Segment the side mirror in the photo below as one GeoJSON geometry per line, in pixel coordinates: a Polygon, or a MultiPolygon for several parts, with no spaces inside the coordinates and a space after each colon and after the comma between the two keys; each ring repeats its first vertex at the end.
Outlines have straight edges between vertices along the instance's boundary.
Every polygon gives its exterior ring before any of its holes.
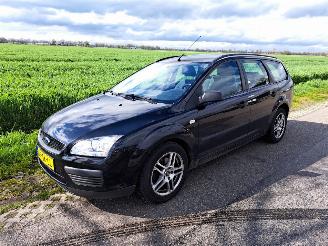
{"type": "Polygon", "coordinates": [[[199,104],[202,105],[208,102],[220,101],[223,100],[223,97],[221,92],[219,91],[206,91],[208,92],[204,92],[204,93],[199,99],[199,104]]]}

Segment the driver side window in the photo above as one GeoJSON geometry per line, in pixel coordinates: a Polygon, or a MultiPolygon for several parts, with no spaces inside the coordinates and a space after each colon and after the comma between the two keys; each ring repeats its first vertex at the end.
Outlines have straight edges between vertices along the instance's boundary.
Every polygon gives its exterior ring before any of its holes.
{"type": "Polygon", "coordinates": [[[236,61],[229,61],[220,64],[213,70],[203,82],[202,87],[203,93],[209,91],[221,91],[223,98],[227,98],[237,93],[242,91],[242,86],[239,68],[236,61]]]}

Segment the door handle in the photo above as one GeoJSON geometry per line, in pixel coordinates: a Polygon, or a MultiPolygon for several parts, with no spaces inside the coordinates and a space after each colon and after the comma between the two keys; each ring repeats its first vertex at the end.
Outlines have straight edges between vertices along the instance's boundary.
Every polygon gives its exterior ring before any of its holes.
{"type": "Polygon", "coordinates": [[[256,95],[255,94],[251,94],[253,95],[248,96],[249,101],[248,99],[247,103],[253,103],[257,101],[256,97],[255,99],[256,95]]]}
{"type": "Polygon", "coordinates": [[[255,98],[252,99],[247,101],[248,103],[252,103],[257,101],[257,99],[255,98]]]}

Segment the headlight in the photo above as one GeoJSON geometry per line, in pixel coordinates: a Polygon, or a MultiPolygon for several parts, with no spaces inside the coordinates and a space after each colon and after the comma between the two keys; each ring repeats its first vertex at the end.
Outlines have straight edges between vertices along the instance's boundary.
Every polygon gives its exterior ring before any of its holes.
{"type": "Polygon", "coordinates": [[[82,140],[78,141],[71,149],[70,153],[76,155],[88,156],[97,157],[106,157],[109,151],[116,141],[121,137],[123,136],[120,135],[112,135],[114,136],[91,138],[92,139],[82,140]]]}

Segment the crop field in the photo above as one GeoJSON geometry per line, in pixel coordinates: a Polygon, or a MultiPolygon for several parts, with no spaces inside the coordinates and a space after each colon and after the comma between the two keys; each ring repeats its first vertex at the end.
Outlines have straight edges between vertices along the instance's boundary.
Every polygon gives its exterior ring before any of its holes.
{"type": "MultiPolygon", "coordinates": [[[[26,189],[12,191],[12,186],[19,187],[17,179],[23,188],[27,184],[36,189],[28,197],[45,197],[40,188],[39,179],[46,180],[40,175],[34,176],[40,171],[33,160],[37,130],[48,116],[62,108],[86,97],[99,93],[110,88],[129,75],[155,60],[168,56],[182,54],[178,51],[158,51],[97,48],[20,45],[2,44],[0,48],[0,181],[1,191],[0,200],[9,200],[22,195],[26,189]],[[30,181],[31,177],[35,177],[34,181],[30,181]]],[[[320,56],[277,55],[286,65],[295,83],[294,109],[319,101],[328,99],[328,57],[320,56]]],[[[44,181],[50,195],[56,189],[50,181],[44,181]]]]}

